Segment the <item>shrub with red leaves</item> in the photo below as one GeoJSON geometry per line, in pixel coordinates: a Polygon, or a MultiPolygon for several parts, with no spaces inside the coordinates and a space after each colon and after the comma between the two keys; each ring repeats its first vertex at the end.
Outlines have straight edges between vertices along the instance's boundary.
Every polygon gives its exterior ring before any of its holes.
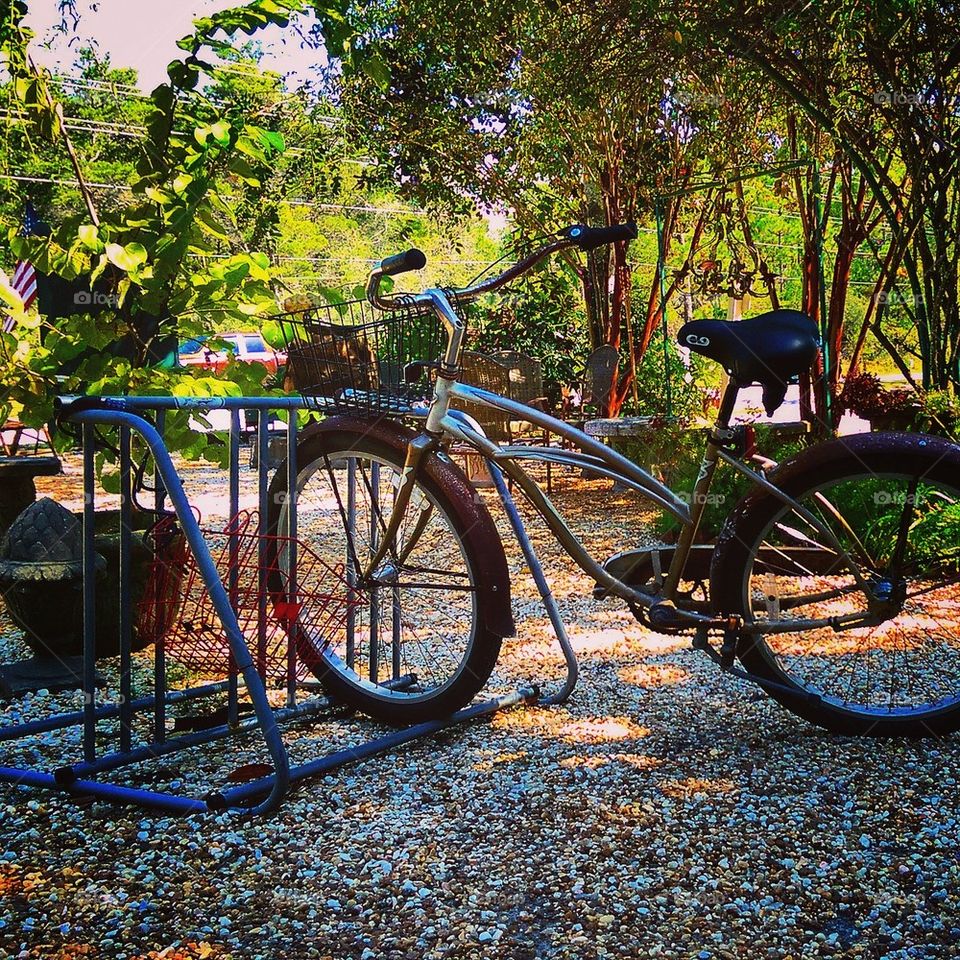
{"type": "Polygon", "coordinates": [[[914,391],[905,389],[889,390],[884,389],[878,376],[868,373],[861,373],[846,380],[839,400],[842,412],[851,412],[867,420],[872,420],[884,417],[908,415],[919,413],[921,408],[920,398],[914,391]]]}

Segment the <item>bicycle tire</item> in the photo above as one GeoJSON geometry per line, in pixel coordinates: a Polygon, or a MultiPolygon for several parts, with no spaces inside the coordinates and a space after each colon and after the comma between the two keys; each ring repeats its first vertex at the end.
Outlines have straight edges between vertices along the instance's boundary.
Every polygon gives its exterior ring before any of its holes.
{"type": "MultiPolygon", "coordinates": [[[[952,490],[960,490],[960,447],[940,438],[915,434],[873,433],[829,441],[803,451],[772,473],[768,479],[797,501],[824,488],[870,475],[880,478],[890,476],[921,477],[924,483],[938,483],[952,490]]],[[[889,716],[835,702],[797,682],[772,651],[771,644],[778,642],[775,635],[742,634],[737,654],[746,671],[780,686],[767,691],[783,706],[811,722],[839,734],[878,737],[943,735],[960,728],[960,675],[957,679],[957,698],[951,703],[931,704],[929,710],[910,713],[889,711],[889,716]]],[[[748,626],[754,618],[750,578],[766,534],[784,513],[784,504],[771,493],[757,486],[739,502],[720,535],[711,566],[711,595],[716,613],[741,617],[748,626]]]]}
{"type": "MultiPolygon", "coordinates": [[[[485,685],[496,664],[503,636],[512,635],[512,621],[509,617],[509,578],[504,551],[491,516],[473,495],[467,479],[449,459],[432,454],[428,469],[423,470],[418,481],[459,540],[474,592],[482,577],[484,590],[498,590],[496,603],[474,602],[472,629],[468,652],[451,681],[433,695],[406,697],[372,684],[348,668],[345,661],[327,648],[307,664],[330,697],[390,725],[405,725],[443,718],[468,704],[485,685]]],[[[407,435],[349,417],[338,417],[321,424],[321,428],[301,438],[297,448],[298,473],[302,479],[319,462],[330,464],[340,458],[377,458],[400,473],[404,467],[407,435]]],[[[283,509],[288,500],[287,463],[282,463],[270,484],[270,509],[267,525],[268,534],[278,534],[284,529],[283,509]]],[[[277,566],[276,554],[270,559],[270,570],[277,566]]],[[[280,587],[275,579],[272,590],[280,587]]]]}

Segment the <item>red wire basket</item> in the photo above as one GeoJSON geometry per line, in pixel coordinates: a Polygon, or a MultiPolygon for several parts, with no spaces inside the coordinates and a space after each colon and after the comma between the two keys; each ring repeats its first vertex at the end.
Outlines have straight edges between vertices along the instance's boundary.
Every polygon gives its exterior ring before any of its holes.
{"type": "MultiPolygon", "coordinates": [[[[300,680],[314,671],[330,636],[345,625],[349,610],[361,601],[348,585],[343,565],[330,567],[302,541],[296,540],[297,596],[290,596],[290,580],[285,558],[290,555],[291,539],[285,536],[260,534],[257,512],[242,511],[221,530],[202,529],[254,661],[265,681],[281,681],[289,677],[291,668],[300,680]]],[[[152,573],[138,611],[137,630],[144,643],[162,643],[166,654],[181,665],[206,676],[224,676],[237,672],[225,633],[190,548],[174,518],[167,518],[155,526],[150,534],[155,556],[152,573]]]]}

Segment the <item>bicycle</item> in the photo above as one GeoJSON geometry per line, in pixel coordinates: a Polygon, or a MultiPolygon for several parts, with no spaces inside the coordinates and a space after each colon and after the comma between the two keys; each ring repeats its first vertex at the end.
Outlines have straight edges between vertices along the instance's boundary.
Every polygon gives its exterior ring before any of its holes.
{"type": "Polygon", "coordinates": [[[960,726],[960,447],[938,437],[876,432],[816,443],[779,465],[745,457],[742,427],[730,424],[739,389],[759,382],[768,415],[783,402],[788,382],[811,366],[819,349],[817,327],[802,313],[780,309],[740,323],[705,319],[688,323],[678,332],[681,344],[722,364],[727,374],[716,422],[707,432],[702,464],[691,496],[684,498],[619,453],[548,414],[457,380],[466,327],[463,307],[524,274],[549,255],[574,246],[583,252],[637,235],[630,224],[603,228],[570,227],[503,272],[461,289],[429,289],[419,294],[380,294],[381,279],[424,267],[426,257],[416,249],[385,259],[371,272],[363,301],[282,317],[295,386],[328,416],[304,428],[297,449],[298,478],[293,492],[283,465],[273,480],[269,529],[283,531],[292,497],[297,498],[300,537],[345,567],[351,614],[336,635],[314,639],[323,652],[315,669],[328,692],[378,719],[403,724],[450,713],[475,697],[494,669],[503,639],[514,634],[508,569],[501,540],[490,514],[448,452],[452,443],[483,457],[502,497],[505,477],[524,495],[572,559],[596,583],[595,594],[623,599],[640,621],[656,631],[686,634],[725,671],[756,683],[789,710],[830,730],[848,734],[897,735],[943,734],[960,726]],[[615,481],[673,515],[682,528],[670,550],[628,549],[601,563],[589,554],[523,465],[535,459],[615,481]],[[750,490],[731,511],[716,542],[705,596],[695,597],[687,567],[717,467],[721,463],[748,478],[750,490]],[[560,436],[566,443],[558,447],[493,444],[456,403],[481,404],[560,436]]]}

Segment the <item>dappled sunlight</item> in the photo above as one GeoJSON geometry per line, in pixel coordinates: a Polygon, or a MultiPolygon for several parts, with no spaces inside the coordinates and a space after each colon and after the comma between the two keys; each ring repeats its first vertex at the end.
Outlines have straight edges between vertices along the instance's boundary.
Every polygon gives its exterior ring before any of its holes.
{"type": "Polygon", "coordinates": [[[637,641],[636,647],[646,652],[657,654],[666,654],[689,648],[691,644],[690,637],[660,634],[644,631],[637,641]]]}
{"type": "Polygon", "coordinates": [[[809,656],[812,652],[821,657],[860,655],[879,652],[900,653],[924,650],[935,636],[937,642],[950,641],[949,645],[960,651],[960,636],[946,637],[941,623],[924,617],[906,617],[902,616],[874,627],[838,632],[826,628],[801,634],[786,634],[769,636],[766,643],[781,656],[809,656]]]}
{"type": "Polygon", "coordinates": [[[570,743],[599,743],[641,738],[651,735],[649,728],[636,724],[632,719],[620,716],[601,718],[572,720],[563,725],[559,731],[561,738],[570,743]]]}
{"type": "Polygon", "coordinates": [[[511,752],[500,752],[491,754],[473,764],[473,769],[479,772],[490,772],[498,766],[524,760],[528,757],[528,751],[522,750],[511,752]]]}
{"type": "Polygon", "coordinates": [[[625,716],[602,716],[574,718],[568,712],[552,708],[531,708],[523,710],[501,712],[494,715],[490,724],[493,728],[507,732],[516,733],[525,731],[543,737],[550,737],[575,744],[598,744],[639,739],[650,735],[651,731],[625,716]]]}
{"type": "Polygon", "coordinates": [[[575,630],[570,632],[570,640],[575,650],[580,654],[589,654],[607,652],[624,642],[624,635],[622,629],[612,629],[604,630],[575,630]]]}
{"type": "Polygon", "coordinates": [[[530,706],[521,710],[500,711],[494,714],[487,725],[492,729],[509,733],[516,733],[527,732],[538,735],[549,734],[557,729],[569,718],[569,714],[564,710],[555,708],[530,706]]]}
{"type": "Polygon", "coordinates": [[[590,610],[585,619],[597,624],[607,624],[611,627],[616,626],[622,629],[633,626],[639,629],[639,625],[635,621],[621,601],[614,601],[612,605],[606,602],[601,606],[599,602],[590,610]]]}
{"type": "Polygon", "coordinates": [[[690,673],[686,669],[672,664],[649,664],[641,663],[622,668],[618,673],[618,677],[622,682],[646,688],[669,686],[688,683],[693,679],[690,673]]]}
{"type": "Polygon", "coordinates": [[[595,770],[613,764],[623,764],[638,769],[651,769],[659,766],[664,762],[659,758],[643,754],[631,753],[601,753],[597,754],[575,754],[561,760],[559,766],[565,769],[584,769],[595,770]]]}
{"type": "Polygon", "coordinates": [[[26,890],[26,881],[22,875],[18,866],[5,864],[0,870],[0,897],[5,898],[20,895],[26,890]]]}
{"type": "Polygon", "coordinates": [[[664,781],[660,786],[661,791],[668,796],[678,799],[687,799],[699,795],[718,795],[734,793],[738,786],[730,779],[707,779],[696,777],[689,777],[684,779],[664,781]]]}

